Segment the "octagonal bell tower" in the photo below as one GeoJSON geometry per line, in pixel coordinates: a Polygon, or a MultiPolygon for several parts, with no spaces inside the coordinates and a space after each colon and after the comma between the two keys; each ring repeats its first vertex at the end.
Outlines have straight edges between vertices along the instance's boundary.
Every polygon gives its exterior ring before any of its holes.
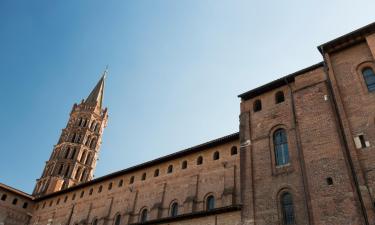
{"type": "Polygon", "coordinates": [[[102,109],[104,90],[105,78],[107,74],[107,69],[88,97],[79,104],[74,104],[70,114],[70,117],[66,127],[62,131],[61,135],[57,144],[55,145],[49,160],[47,161],[43,172],[41,176],[37,181],[36,185],[33,192],[33,196],[40,196],[54,192],[88,181],[92,179],[101,143],[103,131],[106,126],[108,117],[107,108],[102,109]]]}

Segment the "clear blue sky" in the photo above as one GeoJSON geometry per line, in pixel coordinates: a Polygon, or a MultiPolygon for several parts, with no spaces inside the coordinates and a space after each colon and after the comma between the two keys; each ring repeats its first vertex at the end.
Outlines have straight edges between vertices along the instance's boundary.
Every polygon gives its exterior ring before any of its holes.
{"type": "Polygon", "coordinates": [[[109,122],[104,134],[100,157],[95,174],[97,177],[222,136],[238,131],[239,100],[236,96],[243,92],[323,60],[315,46],[375,21],[375,1],[343,1],[236,1],[184,0],[114,1],[77,0],[61,1],[0,0],[0,72],[1,76],[0,101],[0,181],[30,193],[60,135],[61,130],[66,124],[72,105],[88,95],[108,63],[111,69],[106,84],[104,104],[109,107],[109,122]]]}

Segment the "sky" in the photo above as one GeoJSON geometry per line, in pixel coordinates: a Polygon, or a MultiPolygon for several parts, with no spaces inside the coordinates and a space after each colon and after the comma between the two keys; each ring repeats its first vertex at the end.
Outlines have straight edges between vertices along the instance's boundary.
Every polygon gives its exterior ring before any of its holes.
{"type": "Polygon", "coordinates": [[[100,156],[95,173],[95,178],[238,131],[239,101],[237,95],[281,77],[322,61],[316,46],[375,21],[375,0],[290,1],[190,0],[105,0],[71,0],[61,1],[39,0],[0,0],[0,173],[0,182],[29,193],[33,190],[36,179],[40,177],[46,161],[66,124],[73,104],[86,98],[99,79],[106,65],[110,67],[106,81],[104,105],[108,107],[109,121],[104,133],[100,156]]]}

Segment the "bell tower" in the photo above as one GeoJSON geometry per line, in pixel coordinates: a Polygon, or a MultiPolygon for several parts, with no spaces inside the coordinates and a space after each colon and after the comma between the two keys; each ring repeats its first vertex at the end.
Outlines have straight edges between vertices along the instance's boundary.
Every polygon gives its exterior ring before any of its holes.
{"type": "Polygon", "coordinates": [[[107,108],[102,108],[105,78],[107,74],[107,70],[105,70],[102,77],[86,99],[81,101],[81,103],[73,105],[67,125],[62,131],[61,135],[58,142],[54,147],[50,158],[46,163],[44,170],[41,176],[37,181],[36,185],[33,192],[33,196],[40,196],[54,192],[85,182],[90,181],[93,177],[94,168],[95,169],[102,138],[103,131],[106,126],[108,117],[107,108]]]}

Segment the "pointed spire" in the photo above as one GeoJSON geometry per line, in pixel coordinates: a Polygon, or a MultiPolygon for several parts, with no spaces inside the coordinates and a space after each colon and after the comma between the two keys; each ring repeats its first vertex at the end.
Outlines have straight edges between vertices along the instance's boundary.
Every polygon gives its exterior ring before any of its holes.
{"type": "Polygon", "coordinates": [[[105,79],[108,73],[108,64],[101,78],[90,94],[85,101],[85,103],[96,105],[98,104],[99,107],[102,108],[102,104],[104,93],[104,87],[105,79]]]}

